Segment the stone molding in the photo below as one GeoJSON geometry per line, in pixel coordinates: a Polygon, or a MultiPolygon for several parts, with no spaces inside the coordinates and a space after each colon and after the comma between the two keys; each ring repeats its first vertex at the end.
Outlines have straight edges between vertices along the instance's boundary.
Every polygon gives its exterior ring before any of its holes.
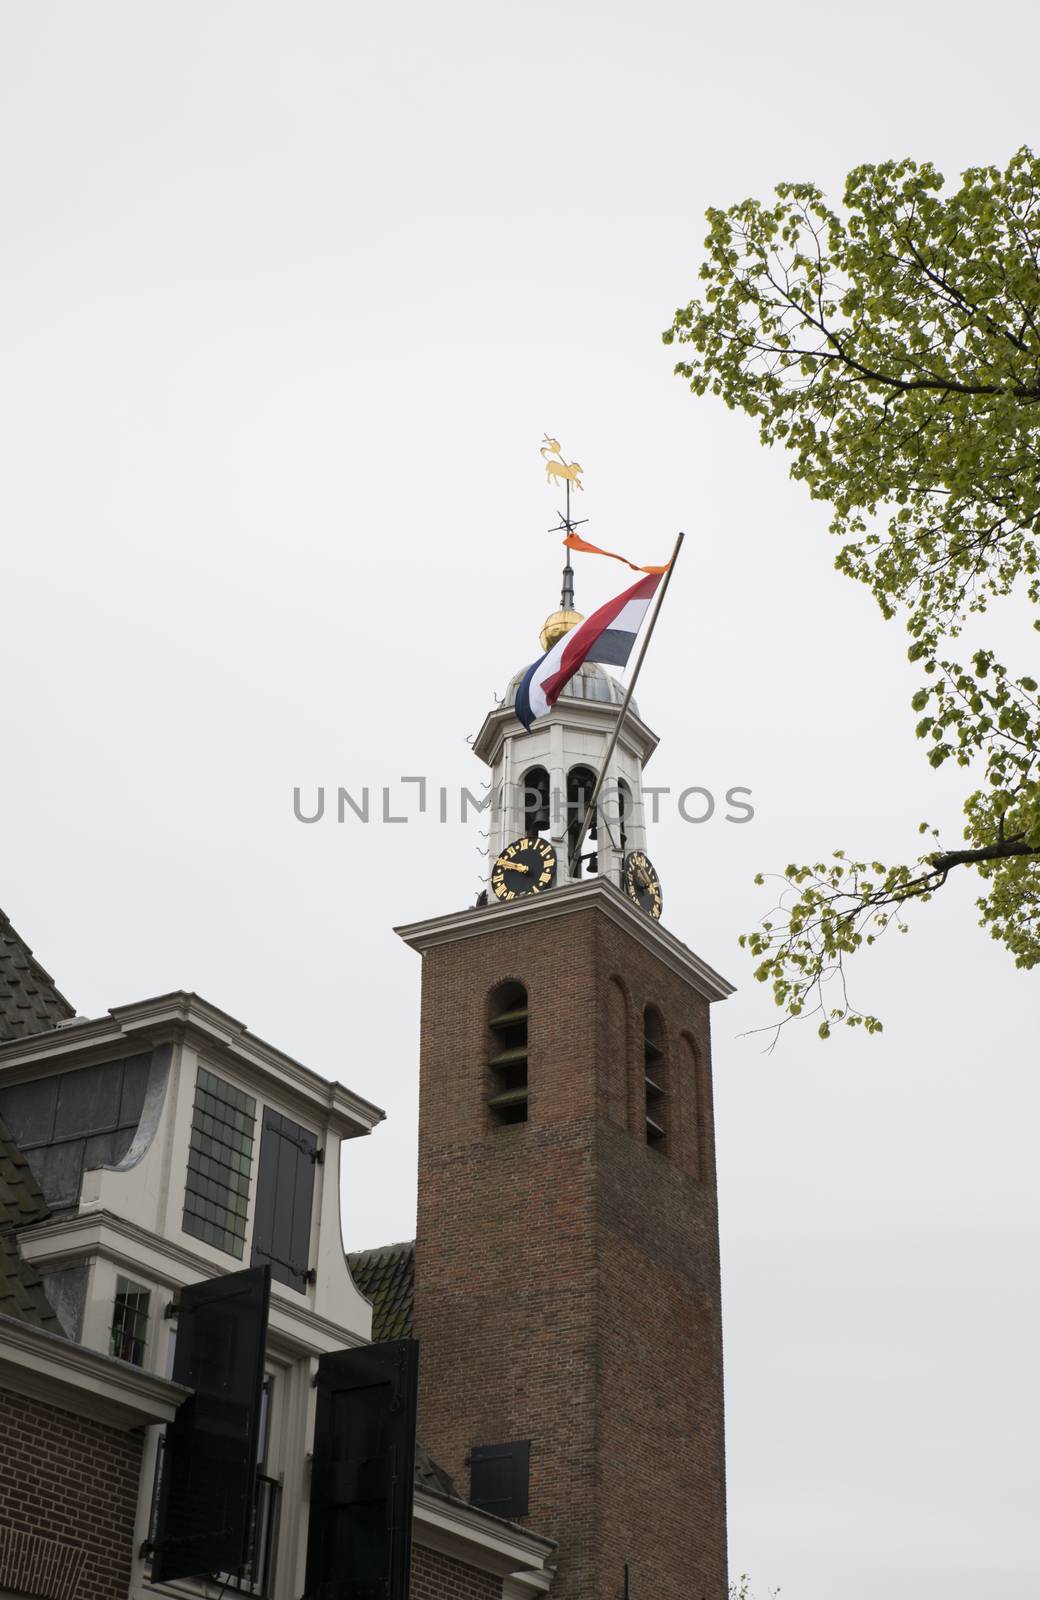
{"type": "Polygon", "coordinates": [[[407,945],[421,953],[437,946],[488,933],[496,927],[521,926],[590,909],[599,910],[662,961],[665,966],[687,980],[699,995],[711,1002],[726,999],[735,987],[698,957],[672,933],[636,908],[620,890],[602,879],[589,879],[508,903],[472,908],[415,923],[398,926],[393,930],[407,945]]]}

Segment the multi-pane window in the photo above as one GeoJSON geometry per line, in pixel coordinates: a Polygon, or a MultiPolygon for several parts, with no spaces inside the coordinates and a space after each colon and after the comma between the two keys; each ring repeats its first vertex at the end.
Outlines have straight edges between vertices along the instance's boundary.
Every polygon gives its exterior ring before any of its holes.
{"type": "Polygon", "coordinates": [[[244,1253],[249,1185],[252,1165],[256,1107],[256,1100],[200,1066],[198,1073],[189,1150],[183,1223],[184,1231],[240,1259],[244,1253]]]}
{"type": "Polygon", "coordinates": [[[147,1337],[150,1291],[145,1287],[119,1275],[117,1281],[111,1332],[111,1355],[138,1366],[143,1366],[147,1337]]]}

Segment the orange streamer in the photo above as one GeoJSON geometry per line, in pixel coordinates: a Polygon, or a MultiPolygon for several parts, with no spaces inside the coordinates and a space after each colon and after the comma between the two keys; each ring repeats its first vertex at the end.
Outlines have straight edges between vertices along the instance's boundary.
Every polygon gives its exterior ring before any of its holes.
{"type": "Polygon", "coordinates": [[[563,544],[570,549],[588,553],[603,555],[620,561],[634,571],[650,574],[661,574],[667,571],[670,564],[637,566],[622,555],[604,550],[587,541],[575,533],[571,533],[564,538],[563,544]]]}

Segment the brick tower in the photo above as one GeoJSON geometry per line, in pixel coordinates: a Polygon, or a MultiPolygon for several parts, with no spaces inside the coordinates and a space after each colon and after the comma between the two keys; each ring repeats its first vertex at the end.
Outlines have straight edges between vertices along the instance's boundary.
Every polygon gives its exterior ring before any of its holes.
{"type": "Polygon", "coordinates": [[[515,895],[397,930],[422,956],[419,1163],[415,1321],[421,1352],[419,1437],[473,1502],[553,1537],[560,1547],[552,1596],[567,1600],[724,1600],[727,1585],[719,1257],[708,1006],[732,990],[629,894],[632,849],[645,850],[641,771],[657,740],[632,709],[612,766],[613,812],[605,792],[592,861],[573,858],[574,822],[587,798],[584,760],[600,758],[617,717],[618,685],[600,668],[585,667],[550,714],[526,735],[512,712],[512,694],[487,718],[474,747],[493,769],[492,886],[501,860],[534,863],[506,870],[515,895]],[[524,892],[540,857],[509,852],[508,840],[527,837],[556,852],[556,878],[540,892],[524,892]]]}

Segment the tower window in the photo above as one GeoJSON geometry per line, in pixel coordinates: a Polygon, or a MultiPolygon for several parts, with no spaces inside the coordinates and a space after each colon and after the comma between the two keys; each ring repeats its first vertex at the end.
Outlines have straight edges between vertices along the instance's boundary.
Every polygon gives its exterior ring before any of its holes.
{"type": "Polygon", "coordinates": [[[529,770],[522,779],[522,794],[524,817],[524,835],[533,838],[550,829],[550,784],[549,775],[545,768],[538,766],[529,770]]]}
{"type": "Polygon", "coordinates": [[[111,1334],[111,1354],[119,1359],[141,1367],[144,1363],[150,1298],[150,1290],[120,1275],[117,1279],[111,1334]]]}
{"type": "Polygon", "coordinates": [[[518,982],[499,985],[493,993],[489,1010],[490,1050],[488,1063],[492,1082],[487,1103],[495,1126],[526,1122],[528,1114],[528,1005],[526,988],[518,982]]]}
{"type": "Polygon", "coordinates": [[[626,781],[622,779],[618,781],[618,820],[621,854],[625,853],[627,843],[628,829],[632,815],[632,799],[630,787],[626,781]]]}
{"type": "Polygon", "coordinates": [[[596,773],[586,766],[576,766],[569,771],[567,779],[567,811],[568,855],[571,876],[577,878],[595,874],[598,869],[598,859],[595,848],[589,848],[591,841],[595,841],[597,836],[597,817],[593,815],[583,843],[583,856],[578,860],[575,855],[578,839],[596,783],[596,773]]]}
{"type": "Polygon", "coordinates": [[[645,1129],[647,1143],[658,1148],[664,1145],[667,1129],[666,1059],[663,1022],[660,1014],[653,1006],[647,1006],[644,1011],[643,1045],[644,1065],[645,1129]]]}

